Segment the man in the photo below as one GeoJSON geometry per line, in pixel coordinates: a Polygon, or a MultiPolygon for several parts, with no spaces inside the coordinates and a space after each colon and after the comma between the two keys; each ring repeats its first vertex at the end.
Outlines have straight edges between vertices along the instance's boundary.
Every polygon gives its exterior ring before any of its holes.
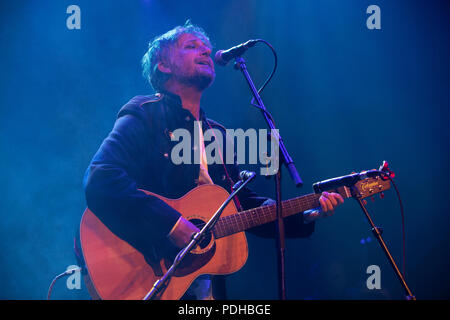
{"type": "MultiPolygon", "coordinates": [[[[144,189],[168,198],[179,198],[200,184],[211,183],[217,184],[229,190],[238,179],[239,171],[236,163],[209,164],[205,158],[205,145],[202,138],[203,130],[200,130],[200,151],[201,164],[174,164],[170,156],[174,143],[171,138],[174,130],[184,128],[194,136],[194,121],[200,121],[203,129],[213,128],[225,132],[224,128],[216,122],[206,118],[204,111],[200,107],[202,92],[212,84],[215,77],[215,70],[211,56],[211,44],[204,31],[188,22],[183,26],[177,27],[152,41],[142,61],[145,76],[158,93],[151,96],[136,96],[119,111],[117,120],[112,131],[102,144],[93,159],[85,175],[85,190],[88,207],[117,235],[145,254],[150,252],[162,255],[169,245],[180,249],[189,242],[193,233],[200,230],[163,201],[138,189],[144,189]]],[[[286,237],[307,237],[313,232],[315,220],[333,214],[335,207],[344,201],[339,194],[324,192],[320,199],[321,208],[286,218],[286,237]]],[[[211,288],[210,276],[202,276],[191,286],[184,298],[208,299],[213,297],[226,298],[222,278],[211,288]]],[[[242,209],[250,209],[274,201],[257,195],[246,187],[239,195],[236,204],[242,209]]],[[[251,229],[254,234],[264,236],[274,236],[274,223],[251,229]]],[[[222,157],[226,160],[226,148],[224,147],[222,157]]]]}

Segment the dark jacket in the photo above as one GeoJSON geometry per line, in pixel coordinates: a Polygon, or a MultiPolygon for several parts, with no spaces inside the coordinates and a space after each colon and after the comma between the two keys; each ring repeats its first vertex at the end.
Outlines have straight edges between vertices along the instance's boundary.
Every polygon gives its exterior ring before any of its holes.
{"type": "MultiPolygon", "coordinates": [[[[144,189],[168,198],[179,198],[197,186],[197,181],[199,174],[199,164],[183,164],[175,165],[171,160],[171,150],[179,141],[171,141],[170,136],[175,129],[184,128],[193,135],[195,117],[187,110],[182,108],[179,96],[169,93],[147,96],[137,96],[130,100],[119,112],[114,127],[93,158],[85,174],[84,183],[87,205],[115,234],[145,254],[163,245],[168,245],[167,236],[181,214],[156,197],[148,195],[137,189],[144,189]]],[[[238,180],[239,170],[237,164],[208,164],[208,172],[214,183],[221,186],[230,192],[231,186],[238,180]]],[[[314,231],[314,223],[303,224],[302,215],[298,214],[287,218],[286,229],[286,237],[307,237],[314,231]]],[[[260,206],[268,198],[260,197],[246,187],[238,196],[239,202],[244,210],[260,206]]],[[[200,115],[203,131],[211,128],[220,129],[226,137],[225,128],[216,122],[206,118],[202,109],[200,115]]],[[[275,223],[265,225],[248,230],[260,236],[274,236],[275,223]]],[[[226,141],[224,141],[223,159],[226,159],[226,141]]],[[[191,151],[192,158],[195,151],[191,151]]]]}

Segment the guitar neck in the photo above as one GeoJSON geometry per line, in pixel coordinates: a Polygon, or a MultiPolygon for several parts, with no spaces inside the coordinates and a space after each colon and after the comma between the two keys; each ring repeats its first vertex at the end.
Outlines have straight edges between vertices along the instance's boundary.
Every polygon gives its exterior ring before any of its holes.
{"type": "MultiPolygon", "coordinates": [[[[219,219],[213,230],[215,238],[221,238],[261,225],[275,221],[277,217],[276,210],[276,204],[273,204],[239,212],[219,219]]],[[[356,197],[362,199],[384,191],[389,189],[390,185],[389,181],[378,176],[363,179],[350,187],[344,186],[331,191],[339,193],[344,198],[356,197]]],[[[322,195],[313,193],[288,200],[282,201],[282,210],[283,218],[308,210],[320,207],[319,197],[322,195]]]]}
{"type": "MultiPolygon", "coordinates": [[[[276,212],[276,204],[263,206],[248,210],[242,211],[238,213],[221,218],[219,220],[214,228],[214,234],[216,238],[220,238],[228,236],[238,232],[241,232],[254,227],[275,221],[277,217],[276,212]]],[[[320,199],[320,194],[310,194],[283,201],[282,204],[282,211],[283,217],[287,217],[310,209],[316,208],[320,206],[319,197],[320,199]]]]}

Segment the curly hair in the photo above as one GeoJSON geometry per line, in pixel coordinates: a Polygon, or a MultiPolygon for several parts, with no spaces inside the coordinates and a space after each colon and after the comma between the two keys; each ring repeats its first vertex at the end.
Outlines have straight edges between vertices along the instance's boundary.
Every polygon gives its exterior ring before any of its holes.
{"type": "Polygon", "coordinates": [[[203,41],[207,46],[212,47],[209,38],[203,29],[192,24],[190,20],[187,20],[183,26],[178,26],[163,34],[154,38],[150,43],[149,41],[148,50],[143,57],[141,62],[142,64],[144,78],[148,81],[155,91],[163,91],[165,82],[169,79],[170,76],[158,70],[158,63],[167,58],[170,47],[174,45],[182,34],[193,34],[203,41]]]}

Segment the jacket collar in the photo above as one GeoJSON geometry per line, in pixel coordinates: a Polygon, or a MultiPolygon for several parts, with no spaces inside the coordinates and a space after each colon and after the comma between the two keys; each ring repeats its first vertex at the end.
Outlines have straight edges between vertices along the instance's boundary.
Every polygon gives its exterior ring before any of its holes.
{"type": "MultiPolygon", "coordinates": [[[[181,99],[178,95],[168,91],[163,90],[159,93],[162,95],[166,105],[168,106],[171,117],[172,116],[177,120],[181,121],[181,120],[185,121],[186,117],[190,116],[193,122],[195,118],[189,110],[183,108],[181,99]]],[[[199,121],[205,121],[206,117],[204,110],[200,106],[199,115],[199,121]]]]}

